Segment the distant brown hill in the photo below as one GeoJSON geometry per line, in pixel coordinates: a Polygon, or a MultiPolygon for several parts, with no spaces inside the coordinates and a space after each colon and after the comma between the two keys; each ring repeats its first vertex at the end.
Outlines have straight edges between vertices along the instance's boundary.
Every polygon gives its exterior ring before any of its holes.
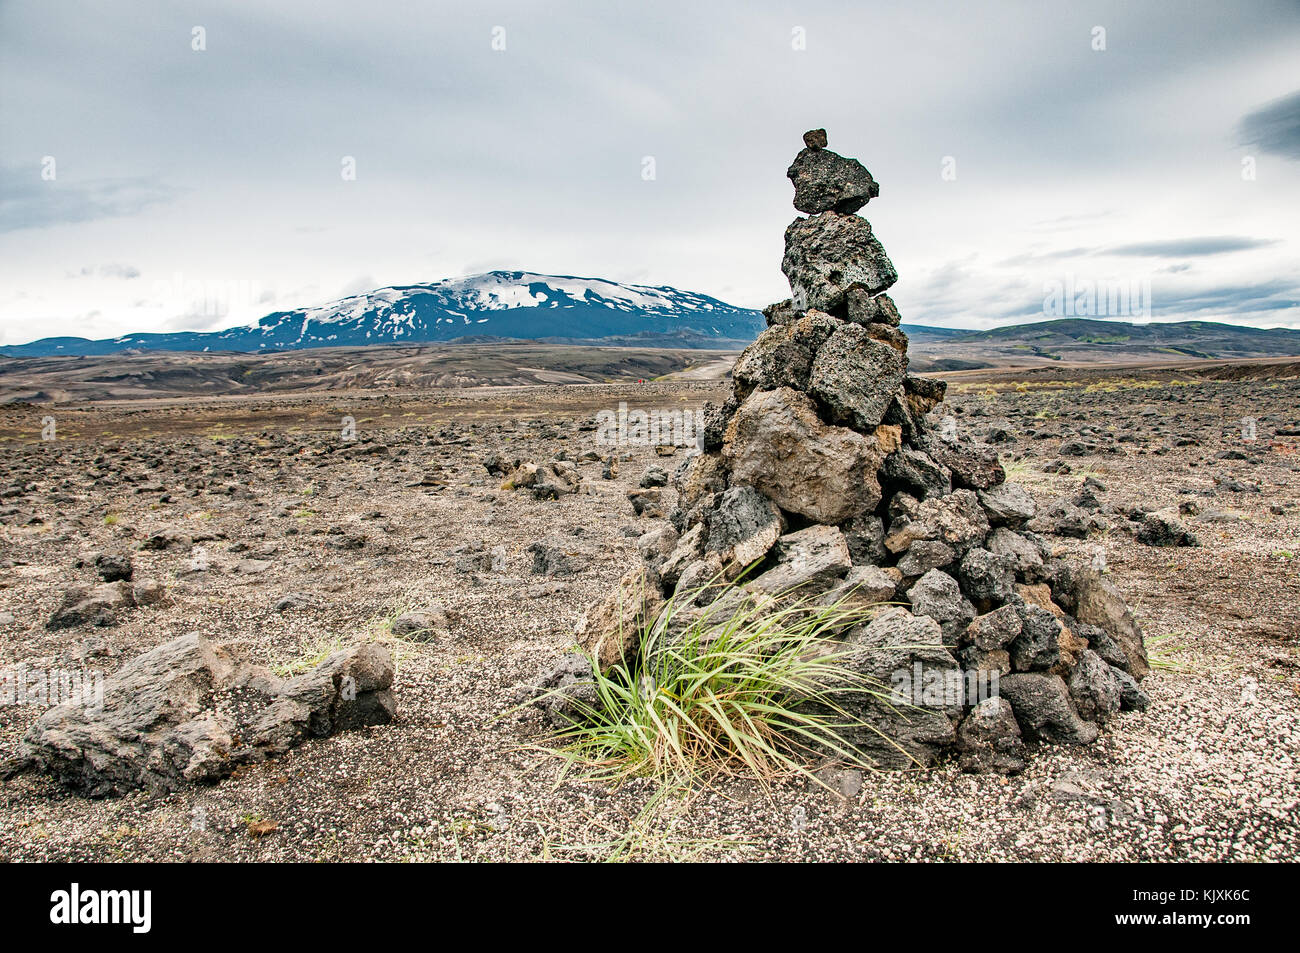
{"type": "Polygon", "coordinates": [[[495,342],[459,345],[335,347],[264,354],[208,352],[122,352],[108,355],[0,358],[0,402],[30,401],[39,403],[115,399],[222,396],[352,390],[419,389],[548,384],[561,385],[650,380],[699,366],[730,367],[730,360],[718,360],[727,353],[695,349],[666,349],[495,342]]]}
{"type": "Polygon", "coordinates": [[[913,336],[913,365],[917,370],[950,371],[1013,366],[1034,366],[1053,363],[1084,364],[1239,359],[1300,356],[1300,331],[1288,329],[1266,329],[1212,322],[1135,323],[1089,319],[1061,319],[980,331],[964,331],[917,329],[913,336]]]}

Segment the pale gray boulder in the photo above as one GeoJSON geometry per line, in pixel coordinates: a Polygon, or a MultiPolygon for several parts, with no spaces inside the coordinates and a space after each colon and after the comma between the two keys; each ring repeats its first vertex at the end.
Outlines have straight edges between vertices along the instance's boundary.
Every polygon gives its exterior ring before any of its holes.
{"type": "Polygon", "coordinates": [[[48,774],[63,784],[89,796],[119,795],[135,788],[170,792],[191,783],[218,781],[242,765],[278,757],[309,738],[321,738],[341,730],[388,723],[396,716],[396,703],[391,690],[395,670],[390,650],[374,642],[339,650],[303,674],[282,678],[246,660],[238,644],[217,645],[196,632],[169,641],[133,660],[104,682],[102,699],[81,699],[59,705],[42,714],[24,735],[16,758],[4,767],[6,776],[26,770],[48,774]]]}

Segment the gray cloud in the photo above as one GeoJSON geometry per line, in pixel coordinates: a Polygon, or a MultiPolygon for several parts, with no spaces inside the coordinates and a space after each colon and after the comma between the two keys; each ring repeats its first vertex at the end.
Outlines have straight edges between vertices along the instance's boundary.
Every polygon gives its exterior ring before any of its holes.
{"type": "Polygon", "coordinates": [[[127,280],[138,278],[141,274],[140,270],[130,264],[112,263],[106,263],[97,268],[92,266],[84,266],[75,272],[68,272],[66,277],[70,279],[86,278],[95,276],[127,280]]]}
{"type": "Polygon", "coordinates": [[[1050,262],[1096,254],[1097,249],[1093,248],[1076,247],[1070,249],[1045,252],[1027,252],[1004,259],[996,263],[998,267],[1022,267],[1043,262],[1050,262]]]}
{"type": "MultiPolygon", "coordinates": [[[[1221,306],[1284,308],[1282,296],[1251,298],[1246,290],[1300,275],[1283,253],[1295,247],[1300,227],[1278,213],[1300,202],[1296,179],[1266,173],[1241,192],[1237,127],[1264,143],[1287,142],[1287,98],[1246,116],[1249,106],[1292,88],[1300,14],[1293,0],[1259,0],[1227,16],[1216,0],[1092,0],[1083,14],[1064,16],[1050,5],[913,0],[905,5],[763,0],[664,0],[646,5],[501,0],[488,6],[377,2],[363,12],[344,0],[291,0],[261,5],[212,0],[198,8],[157,0],[112,6],[88,0],[19,4],[0,2],[0,285],[31,294],[0,302],[0,324],[71,332],[73,316],[99,308],[106,331],[156,330],[165,320],[193,323],[213,318],[134,306],[141,282],[64,281],[84,263],[123,259],[146,275],[232,274],[280,290],[275,306],[311,306],[372,280],[376,285],[428,281],[498,267],[668,284],[756,307],[789,295],[779,268],[782,231],[794,215],[784,174],[805,128],[827,125],[833,149],[860,158],[882,184],[882,196],[865,209],[902,276],[894,294],[907,322],[957,325],[1034,315],[1045,277],[1133,268],[1168,285],[1166,301],[1211,308],[1199,287],[1222,284],[1221,306]],[[41,182],[35,160],[48,152],[60,158],[58,182],[41,182]],[[941,182],[939,161],[955,155],[960,178],[941,182]],[[357,180],[340,180],[340,157],[356,156],[357,180]],[[1092,25],[1107,25],[1108,49],[1091,49],[1092,25]],[[206,27],[207,50],[192,50],[190,30],[206,27]],[[657,179],[640,177],[645,155],[656,157],[657,179]],[[492,49],[492,29],[505,27],[507,49],[492,49]],[[793,27],[806,29],[807,49],[792,49],[793,27]],[[1263,90],[1242,103],[1224,90],[1263,90]],[[30,229],[59,226],[39,244],[30,229]]],[[[213,323],[252,320],[258,302],[213,323]]]]}
{"type": "Polygon", "coordinates": [[[1259,239],[1242,236],[1213,236],[1153,241],[1129,244],[1102,249],[1099,253],[1124,256],[1178,258],[1217,255],[1272,246],[1279,243],[1273,239],[1259,239]]]}
{"type": "Polygon", "coordinates": [[[1256,145],[1262,150],[1291,159],[1300,160],[1300,90],[1290,95],[1274,101],[1242,118],[1238,128],[1240,139],[1243,144],[1256,145]]]}
{"type": "Polygon", "coordinates": [[[1267,323],[1266,315],[1290,311],[1300,308],[1300,283],[1293,280],[1279,279],[1255,284],[1218,287],[1203,289],[1182,289],[1176,286],[1154,285],[1152,293],[1152,310],[1155,315],[1164,317],[1175,316],[1192,319],[1202,315],[1249,314],[1267,323]]]}
{"type": "Polygon", "coordinates": [[[12,232],[26,229],[88,222],[100,219],[135,215],[151,206],[169,201],[175,196],[175,191],[157,180],[144,177],[101,179],[80,183],[41,179],[38,166],[26,167],[12,166],[0,167],[0,232],[12,232]]]}

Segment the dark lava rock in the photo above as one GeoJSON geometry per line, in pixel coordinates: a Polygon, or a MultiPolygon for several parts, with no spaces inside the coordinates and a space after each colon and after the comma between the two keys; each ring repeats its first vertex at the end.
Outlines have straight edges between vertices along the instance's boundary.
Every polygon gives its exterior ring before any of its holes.
{"type": "Polygon", "coordinates": [[[879,187],[868,171],[858,160],[844,157],[823,148],[806,148],[799,153],[786,173],[795,187],[794,207],[800,211],[813,214],[830,211],[851,215],[864,206],[870,199],[879,195],[879,187]]]}

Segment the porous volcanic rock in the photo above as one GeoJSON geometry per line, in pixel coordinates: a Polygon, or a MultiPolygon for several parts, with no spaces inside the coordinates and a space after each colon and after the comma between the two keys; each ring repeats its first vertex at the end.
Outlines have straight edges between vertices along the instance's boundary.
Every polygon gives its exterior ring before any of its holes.
{"type": "Polygon", "coordinates": [[[133,660],[102,684],[102,693],[63,703],[42,714],[23,736],[16,758],[4,767],[5,776],[28,770],[45,773],[88,797],[121,794],[136,788],[169,792],[190,783],[218,781],[242,765],[278,757],[307,739],[325,737],[337,731],[391,722],[397,711],[391,688],[395,669],[391,652],[377,643],[363,643],[335,652],[305,673],[283,679],[245,659],[240,644],[215,644],[197,632],[168,641],[133,660]]]}
{"type": "MultiPolygon", "coordinates": [[[[1114,583],[1082,563],[1057,557],[1034,531],[1047,514],[1024,487],[1008,482],[995,447],[932,422],[943,420],[944,382],[908,373],[907,343],[890,289],[898,275],[868,222],[856,214],[880,189],[862,164],[828,150],[825,130],[810,130],[789,171],[800,216],[786,229],[783,267],[792,296],[763,310],[769,326],[735,363],[732,392],[725,405],[706,404],[700,450],[675,473],[676,506],[664,531],[638,541],[646,569],[626,575],[614,597],[579,626],[579,644],[603,666],[615,658],[636,659],[644,630],[681,628],[692,618],[811,595],[822,604],[868,608],[876,619],[834,634],[832,652],[852,670],[890,690],[874,697],[845,693],[841,706],[861,722],[844,736],[879,767],[917,767],[953,755],[967,772],[1008,774],[1023,770],[1035,743],[1089,744],[1107,719],[1148,704],[1139,682],[1149,669],[1141,631],[1114,583]],[[673,611],[656,617],[662,602],[675,595],[673,611]]],[[[1155,544],[1187,543],[1174,519],[1148,517],[1140,538],[1155,544]]],[[[557,678],[570,678],[572,659],[557,678]]]]}
{"type": "Polygon", "coordinates": [[[881,490],[876,478],[883,456],[875,439],[844,427],[829,425],[819,418],[815,402],[805,394],[786,387],[753,393],[738,409],[729,426],[722,453],[730,465],[731,483],[751,486],[769,496],[784,510],[827,524],[835,524],[870,511],[880,502],[881,490]]]}

